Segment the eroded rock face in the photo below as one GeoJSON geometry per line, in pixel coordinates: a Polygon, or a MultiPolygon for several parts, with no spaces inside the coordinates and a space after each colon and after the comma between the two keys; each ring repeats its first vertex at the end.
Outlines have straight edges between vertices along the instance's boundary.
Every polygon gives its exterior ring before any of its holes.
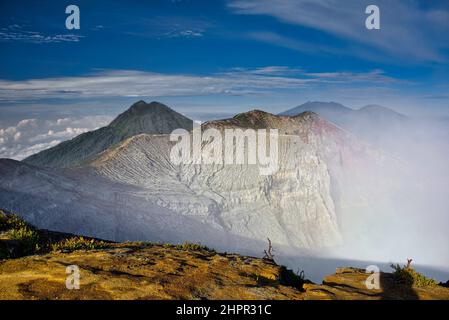
{"type": "Polygon", "coordinates": [[[31,165],[7,160],[0,160],[0,205],[4,208],[20,214],[38,227],[79,234],[111,240],[142,240],[172,242],[186,241],[201,242],[217,249],[258,253],[265,247],[268,236],[276,247],[295,249],[337,246],[342,243],[343,207],[358,201],[358,195],[376,197],[375,187],[363,174],[373,168],[379,168],[382,163],[382,154],[369,148],[347,133],[315,114],[309,112],[293,117],[282,117],[259,111],[251,111],[230,119],[205,123],[202,129],[215,128],[222,131],[227,128],[279,129],[279,169],[273,175],[260,175],[258,164],[213,165],[201,164],[174,164],[170,158],[171,143],[168,135],[142,134],[132,136],[100,153],[83,160],[83,165],[65,169],[45,169],[31,165]]]}
{"type": "Polygon", "coordinates": [[[150,201],[181,215],[192,217],[226,234],[251,238],[264,242],[268,236],[274,243],[298,248],[336,245],[341,242],[333,200],[330,195],[330,179],[327,166],[316,154],[314,150],[294,136],[284,136],[280,138],[279,150],[280,156],[279,171],[270,176],[259,175],[258,165],[172,165],[169,157],[171,145],[167,136],[152,136],[142,135],[134,138],[122,148],[117,148],[113,154],[104,154],[90,164],[96,173],[113,180],[141,188],[143,197],[150,201]]]}

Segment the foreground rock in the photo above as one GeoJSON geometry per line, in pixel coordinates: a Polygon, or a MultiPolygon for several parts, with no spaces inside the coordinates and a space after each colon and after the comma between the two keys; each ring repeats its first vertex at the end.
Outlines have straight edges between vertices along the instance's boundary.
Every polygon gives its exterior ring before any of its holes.
{"type": "Polygon", "coordinates": [[[0,210],[0,299],[449,299],[449,289],[445,283],[439,286],[433,281],[407,267],[397,266],[396,271],[400,270],[403,280],[410,276],[417,280],[408,283],[420,284],[419,288],[412,285],[398,285],[398,279],[391,274],[380,273],[380,290],[367,290],[365,283],[368,276],[363,270],[349,268],[341,268],[333,275],[325,277],[322,285],[315,285],[282,266],[277,265],[270,257],[270,248],[266,254],[267,259],[262,259],[234,254],[220,253],[198,244],[186,243],[177,245],[141,243],[115,243],[45,230],[38,229],[13,214],[0,210]],[[80,289],[68,290],[66,286],[67,274],[67,266],[77,266],[80,273],[80,289]]]}
{"type": "Polygon", "coordinates": [[[421,287],[413,286],[399,285],[391,273],[380,273],[380,290],[374,290],[367,289],[365,283],[369,275],[363,269],[349,268],[338,268],[335,274],[331,275],[325,277],[322,285],[308,284],[304,284],[304,299],[311,300],[331,300],[335,299],[340,300],[418,300],[449,300],[449,289],[440,285],[421,287]]]}
{"type": "Polygon", "coordinates": [[[153,245],[137,243],[111,244],[109,248],[97,250],[81,250],[68,253],[55,252],[44,255],[0,261],[0,299],[289,299],[310,300],[335,299],[339,300],[358,299],[449,299],[449,289],[438,285],[424,288],[406,287],[397,285],[391,274],[381,274],[381,290],[367,290],[364,284],[368,275],[361,270],[349,268],[338,269],[336,274],[325,277],[322,285],[306,283],[285,268],[266,260],[232,254],[221,254],[193,245],[172,246],[168,245],[153,245]],[[79,290],[66,290],[66,267],[70,265],[78,265],[81,277],[79,290]]]}
{"type": "Polygon", "coordinates": [[[70,253],[55,253],[39,256],[32,256],[0,262],[0,299],[300,299],[302,295],[301,291],[289,285],[294,285],[284,268],[265,260],[229,254],[220,254],[203,249],[192,250],[163,245],[122,244],[107,249],[87,251],[77,251],[70,253]],[[70,265],[77,265],[80,269],[80,290],[66,290],[66,268],[70,265]]]}

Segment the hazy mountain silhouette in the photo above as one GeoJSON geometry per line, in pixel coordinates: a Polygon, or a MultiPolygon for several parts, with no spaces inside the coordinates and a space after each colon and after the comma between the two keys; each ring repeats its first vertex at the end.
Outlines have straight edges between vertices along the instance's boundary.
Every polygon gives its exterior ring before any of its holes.
{"type": "Polygon", "coordinates": [[[311,111],[317,113],[326,119],[336,124],[342,128],[353,133],[367,141],[376,145],[388,149],[392,149],[384,143],[390,137],[402,131],[409,123],[409,118],[406,116],[388,108],[377,105],[368,105],[356,110],[347,107],[341,104],[333,102],[308,102],[301,105],[281,113],[280,115],[294,116],[306,111],[311,111]]]}
{"type": "Polygon", "coordinates": [[[306,111],[311,111],[319,114],[330,121],[340,125],[344,121],[352,119],[365,120],[371,119],[369,120],[398,121],[402,121],[407,119],[406,116],[390,109],[379,105],[368,105],[356,110],[350,108],[335,102],[322,102],[317,101],[313,102],[307,102],[301,105],[283,112],[280,115],[294,116],[306,111]],[[375,119],[371,118],[375,116],[375,119]]]}

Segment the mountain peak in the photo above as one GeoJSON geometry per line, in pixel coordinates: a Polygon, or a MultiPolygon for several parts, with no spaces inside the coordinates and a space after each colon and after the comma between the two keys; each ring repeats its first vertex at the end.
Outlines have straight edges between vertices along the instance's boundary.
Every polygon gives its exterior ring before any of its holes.
{"type": "Polygon", "coordinates": [[[151,106],[154,107],[161,106],[168,107],[163,104],[157,101],[152,101],[149,103],[143,100],[140,100],[131,105],[130,109],[132,108],[147,107],[151,106]]]}
{"type": "MultiPolygon", "coordinates": [[[[163,122],[158,124],[167,123],[174,119],[181,118],[187,119],[182,115],[165,105],[161,103],[154,101],[146,103],[143,99],[133,104],[133,105],[128,109],[111,122],[110,127],[116,127],[134,125],[142,126],[143,125],[158,125],[155,121],[157,119],[163,122]]],[[[169,133],[164,130],[161,132],[156,133],[169,133]]],[[[146,133],[144,129],[142,133],[146,133]]]]}
{"type": "Polygon", "coordinates": [[[291,117],[296,118],[298,117],[306,119],[312,119],[316,120],[317,119],[321,119],[320,115],[315,112],[311,111],[305,111],[296,115],[291,116],[291,117]]]}
{"type": "Polygon", "coordinates": [[[257,109],[246,112],[237,114],[232,119],[235,123],[245,127],[252,128],[256,128],[271,127],[273,123],[277,122],[281,119],[279,117],[273,114],[260,110],[257,109]]]}
{"type": "Polygon", "coordinates": [[[395,111],[391,109],[380,105],[374,104],[369,104],[371,105],[367,105],[359,109],[358,111],[380,111],[395,112],[395,111]]]}
{"type": "Polygon", "coordinates": [[[135,102],[132,106],[143,104],[147,104],[146,101],[142,100],[138,100],[140,101],[135,102]]]}
{"type": "Polygon", "coordinates": [[[51,148],[29,157],[24,160],[27,163],[37,165],[52,167],[67,167],[79,165],[88,158],[103,151],[112,146],[133,136],[141,134],[168,134],[177,129],[182,128],[187,130],[191,130],[193,126],[193,121],[175,111],[163,104],[154,101],[150,103],[140,100],[134,104],[110,123],[108,126],[92,131],[80,135],[71,140],[63,142],[51,148]]]}
{"type": "Polygon", "coordinates": [[[281,133],[290,134],[298,130],[299,126],[304,128],[327,123],[331,126],[332,125],[315,113],[307,111],[293,116],[283,116],[277,115],[264,111],[255,109],[247,112],[240,113],[231,118],[218,120],[209,121],[203,124],[202,129],[214,128],[219,129],[226,128],[265,129],[279,129],[281,133]]]}
{"type": "Polygon", "coordinates": [[[163,104],[156,101],[151,101],[153,102],[148,103],[143,100],[140,100],[133,104],[132,104],[130,108],[123,113],[133,113],[131,114],[138,113],[156,111],[160,109],[167,109],[171,110],[170,108],[163,104]]]}
{"type": "Polygon", "coordinates": [[[265,117],[274,116],[273,114],[260,110],[256,109],[246,112],[240,113],[236,115],[233,117],[234,119],[247,118],[258,118],[265,117]]]}
{"type": "Polygon", "coordinates": [[[280,115],[294,116],[307,111],[311,111],[325,116],[329,113],[349,113],[353,110],[341,104],[334,102],[309,101],[305,103],[287,111],[280,113],[280,115]]]}
{"type": "Polygon", "coordinates": [[[326,101],[309,101],[307,102],[302,104],[301,106],[327,106],[342,107],[346,108],[346,107],[339,103],[332,101],[324,102],[326,101]]]}
{"type": "Polygon", "coordinates": [[[405,119],[408,117],[391,109],[383,106],[372,104],[371,105],[367,105],[356,111],[358,112],[367,113],[372,115],[381,116],[386,116],[393,117],[399,119],[405,119]]]}

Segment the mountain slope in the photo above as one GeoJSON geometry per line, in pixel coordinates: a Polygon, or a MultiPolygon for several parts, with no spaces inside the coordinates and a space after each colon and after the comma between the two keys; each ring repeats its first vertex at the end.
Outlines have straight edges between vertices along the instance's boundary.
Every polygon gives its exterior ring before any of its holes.
{"type": "Polygon", "coordinates": [[[80,135],[71,140],[63,142],[54,147],[43,151],[24,159],[25,163],[41,166],[62,168],[76,166],[80,164],[91,156],[103,151],[112,146],[132,136],[143,133],[155,134],[164,133],[169,133],[178,128],[183,128],[187,130],[192,130],[192,120],[189,119],[164,105],[157,102],[152,102],[148,104],[143,101],[139,101],[131,106],[129,109],[120,115],[109,125],[80,135]]]}
{"type": "MultiPolygon", "coordinates": [[[[202,242],[211,241],[219,243],[223,241],[223,235],[216,232],[212,232],[208,226],[189,216],[182,216],[147,199],[142,189],[127,184],[114,182],[101,176],[95,176],[87,169],[70,169],[58,170],[37,167],[13,160],[5,159],[0,159],[0,205],[4,209],[17,214],[38,228],[93,237],[115,241],[140,240],[171,242],[180,242],[188,240],[202,242]]],[[[236,243],[242,239],[235,238],[236,243]]]]}

